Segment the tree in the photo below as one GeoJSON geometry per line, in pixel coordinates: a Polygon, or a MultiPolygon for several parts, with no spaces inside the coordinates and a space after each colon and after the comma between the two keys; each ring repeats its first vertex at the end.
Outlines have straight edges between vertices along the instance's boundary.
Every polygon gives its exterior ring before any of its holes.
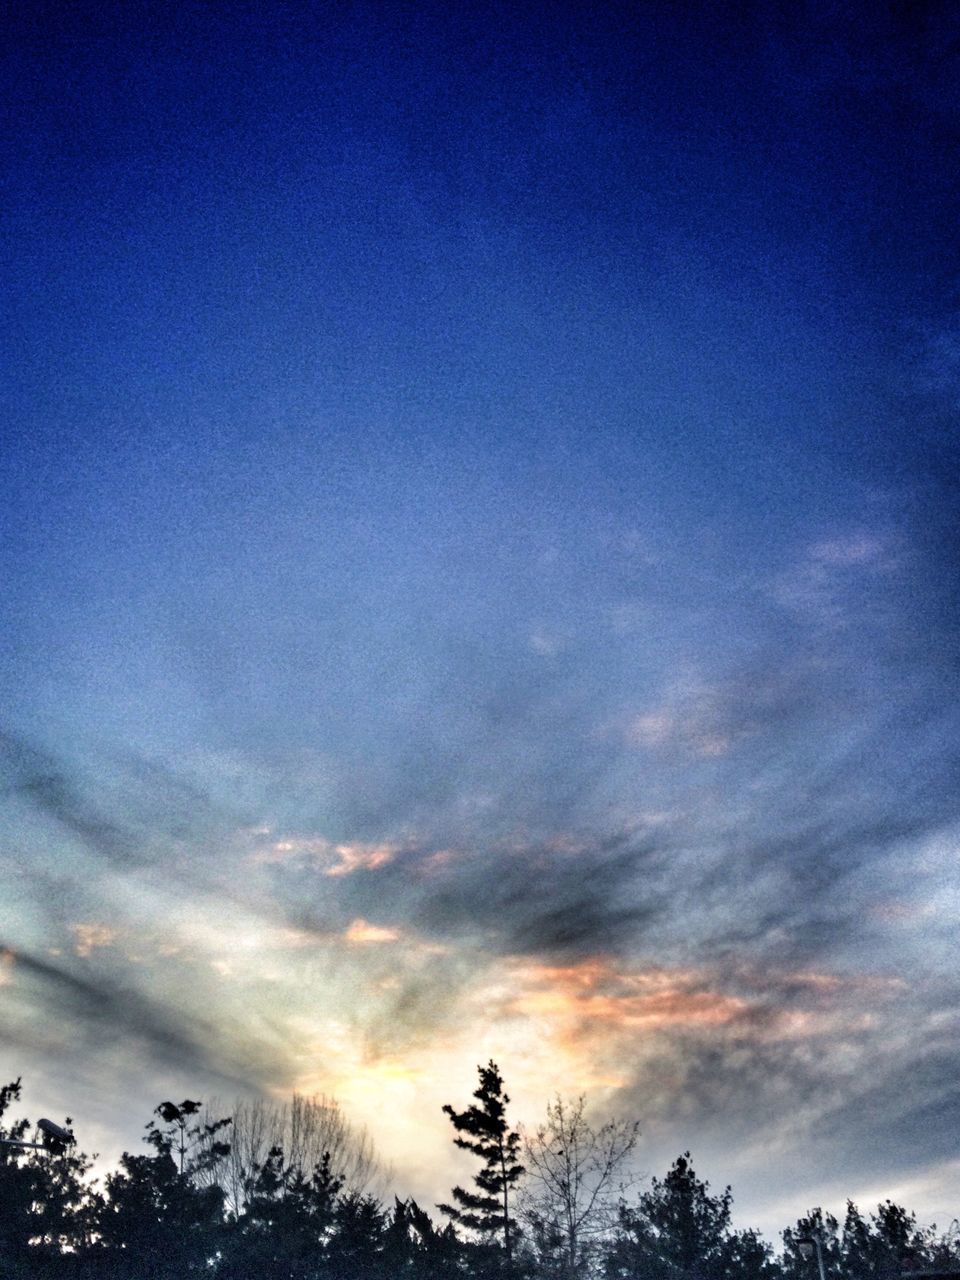
{"type": "MultiPolygon", "coordinates": [[[[14,1145],[30,1141],[31,1123],[25,1118],[9,1123],[4,1118],[11,1105],[20,1099],[21,1083],[19,1078],[0,1089],[0,1172],[0,1278],[62,1275],[89,1244],[93,1228],[93,1215],[97,1200],[87,1179],[93,1161],[82,1152],[52,1148],[40,1151],[14,1145]]],[[[64,1127],[69,1128],[72,1121],[66,1119],[64,1127]]]]}
{"type": "Polygon", "coordinates": [[[529,1177],[524,1194],[524,1212],[540,1256],[558,1254],[560,1272],[572,1276],[582,1269],[590,1248],[617,1222],[617,1203],[626,1189],[626,1167],[639,1137],[639,1121],[610,1120],[596,1129],[586,1119],[584,1095],[567,1102],[558,1095],[547,1107],[546,1122],[524,1138],[524,1155],[529,1177]]]}
{"type": "Polygon", "coordinates": [[[794,1228],[786,1228],[782,1234],[784,1245],[782,1264],[785,1274],[793,1280],[810,1280],[811,1272],[810,1264],[803,1256],[799,1246],[801,1240],[817,1237],[820,1241],[824,1271],[829,1280],[837,1280],[843,1273],[841,1258],[838,1221],[833,1215],[817,1207],[798,1220],[794,1228]]]}
{"type": "Polygon", "coordinates": [[[373,1196],[357,1193],[349,1193],[340,1197],[335,1210],[335,1229],[331,1244],[328,1268],[330,1275],[338,1280],[355,1280],[358,1276],[370,1277],[383,1274],[387,1224],[387,1213],[373,1196]]]}
{"type": "Polygon", "coordinates": [[[309,1174],[287,1161],[282,1148],[274,1147],[256,1171],[247,1189],[243,1214],[227,1226],[217,1275],[227,1280],[246,1280],[253,1276],[282,1276],[287,1280],[308,1280],[326,1270],[342,1181],[332,1170],[329,1154],[324,1155],[309,1174]]]}
{"type": "Polygon", "coordinates": [[[663,1180],[653,1178],[650,1190],[640,1195],[636,1209],[621,1204],[617,1237],[607,1252],[605,1270],[609,1280],[642,1274],[652,1280],[717,1280],[725,1274],[731,1247],[730,1219],[732,1196],[728,1186],[720,1196],[709,1195],[709,1184],[698,1179],[692,1166],[690,1152],[679,1156],[663,1180]]]}
{"type": "Polygon", "coordinates": [[[418,1280],[451,1280],[462,1272],[462,1247],[451,1222],[438,1231],[428,1215],[415,1201],[411,1200],[405,1204],[405,1216],[409,1224],[409,1230],[415,1241],[414,1274],[418,1280]]]}
{"type": "Polygon", "coordinates": [[[451,1191],[455,1205],[439,1204],[438,1208],[455,1222],[488,1238],[502,1233],[504,1255],[509,1266],[513,1256],[513,1243],[518,1223],[510,1215],[510,1192],[525,1171],[519,1161],[520,1135],[507,1125],[506,1110],[510,1100],[504,1091],[503,1080],[495,1063],[491,1060],[486,1067],[478,1066],[479,1086],[472,1096],[478,1101],[460,1113],[448,1104],[441,1108],[450,1118],[456,1132],[455,1144],[479,1157],[484,1164],[473,1180],[478,1192],[469,1192],[458,1186],[451,1191]]]}
{"type": "Polygon", "coordinates": [[[845,1220],[839,1243],[839,1258],[845,1280],[887,1280],[891,1277],[899,1277],[908,1266],[936,1266],[933,1230],[918,1228],[915,1215],[888,1199],[879,1205],[876,1212],[866,1220],[852,1201],[848,1201],[845,1220]]]}
{"type": "MultiPolygon", "coordinates": [[[[228,1210],[235,1218],[243,1212],[247,1188],[273,1148],[282,1148],[287,1167],[298,1168],[308,1178],[326,1153],[348,1193],[380,1192],[387,1177],[367,1131],[351,1123],[344,1114],[338,1101],[325,1095],[306,1096],[294,1093],[290,1100],[272,1104],[262,1099],[236,1100],[230,1109],[232,1120],[230,1148],[225,1157],[211,1165],[204,1177],[223,1186],[228,1210]]],[[[222,1108],[215,1098],[209,1105],[204,1117],[216,1115],[222,1108]]]]}
{"type": "Polygon", "coordinates": [[[162,1130],[154,1121],[148,1127],[146,1140],[160,1153],[168,1153],[175,1157],[181,1178],[189,1175],[194,1182],[209,1185],[209,1180],[203,1175],[214,1169],[229,1155],[231,1144],[216,1136],[233,1122],[230,1117],[212,1121],[199,1120],[202,1106],[200,1102],[187,1099],[178,1105],[168,1101],[159,1105],[154,1111],[165,1124],[162,1130]]]}
{"type": "Polygon", "coordinates": [[[753,1228],[730,1233],[723,1245],[721,1256],[723,1273],[728,1280],[782,1280],[782,1271],[770,1245],[753,1228]]]}
{"type": "Polygon", "coordinates": [[[223,1192],[219,1186],[204,1179],[209,1166],[225,1156],[229,1145],[214,1136],[230,1122],[226,1119],[205,1124],[198,1118],[201,1104],[187,1099],[182,1104],[162,1103],[154,1112],[161,1122],[149,1121],[144,1141],[154,1148],[154,1156],[122,1154],[120,1170],[106,1176],[107,1198],[101,1208],[97,1228],[103,1250],[110,1252],[113,1274],[136,1276],[177,1277],[197,1272],[209,1273],[209,1264],[217,1249],[223,1217],[223,1192]]]}

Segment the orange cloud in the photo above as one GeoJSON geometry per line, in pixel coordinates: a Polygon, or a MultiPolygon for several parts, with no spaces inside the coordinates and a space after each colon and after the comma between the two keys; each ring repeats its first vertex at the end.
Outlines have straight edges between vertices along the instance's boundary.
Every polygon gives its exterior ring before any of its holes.
{"type": "Polygon", "coordinates": [[[374,869],[387,864],[396,856],[397,848],[388,844],[377,845],[353,843],[354,844],[340,844],[333,848],[338,860],[325,869],[324,875],[335,876],[349,874],[360,869],[374,869]]]}
{"type": "Polygon", "coordinates": [[[522,987],[519,993],[505,1000],[504,1012],[539,1017],[551,1017],[577,1024],[581,1032],[590,1024],[602,1024],[611,1029],[730,1022],[749,1007],[743,998],[710,989],[695,971],[658,968],[622,974],[601,958],[593,958],[568,966],[518,965],[510,976],[522,987]]]}
{"type": "Polygon", "coordinates": [[[852,975],[842,975],[823,973],[812,971],[803,971],[788,975],[788,980],[795,986],[817,992],[834,994],[857,993],[888,994],[892,995],[907,990],[908,985],[903,979],[893,976],[872,974],[852,975]]]}
{"type": "Polygon", "coordinates": [[[275,841],[251,856],[255,863],[280,863],[300,859],[322,865],[322,874],[329,876],[341,876],[363,869],[374,869],[391,862],[398,852],[398,847],[390,844],[366,844],[357,842],[335,844],[323,838],[292,839],[275,841]]]}
{"type": "Polygon", "coordinates": [[[77,956],[84,957],[89,956],[95,948],[111,946],[115,942],[118,935],[116,930],[102,923],[77,923],[71,928],[75,938],[74,950],[77,956]]]}
{"type": "Polygon", "coordinates": [[[349,942],[355,944],[377,944],[397,941],[400,935],[397,930],[372,924],[358,917],[349,926],[344,933],[344,938],[349,942]]]}
{"type": "Polygon", "coordinates": [[[540,965],[519,961],[511,962],[503,983],[487,995],[503,1016],[533,1018],[552,1025],[552,1034],[563,1044],[598,1037],[602,1039],[638,1029],[736,1026],[750,1038],[784,1038],[856,1030],[872,1024],[873,1013],[863,1005],[866,998],[883,1001],[903,993],[903,980],[879,975],[838,975],[808,971],[793,973],[739,974],[725,983],[706,970],[657,967],[622,972],[604,957],[593,957],[571,965],[540,965]],[[805,1005],[778,1008],[778,995],[789,993],[805,1005]]]}

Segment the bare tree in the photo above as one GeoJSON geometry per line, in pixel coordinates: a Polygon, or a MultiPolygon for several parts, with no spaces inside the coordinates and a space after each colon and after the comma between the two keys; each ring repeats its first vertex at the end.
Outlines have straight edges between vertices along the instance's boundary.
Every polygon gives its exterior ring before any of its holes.
{"type": "Polygon", "coordinates": [[[380,1161],[367,1130],[350,1123],[337,1100],[325,1095],[304,1096],[294,1093],[288,1101],[272,1102],[263,1099],[237,1100],[231,1109],[214,1098],[204,1108],[213,1115],[232,1114],[229,1152],[211,1172],[210,1178],[224,1188],[227,1209],[237,1215],[242,1212],[246,1199],[246,1190],[258,1167],[263,1164],[272,1148],[282,1148],[284,1167],[301,1169],[308,1176],[328,1152],[332,1170],[343,1179],[345,1193],[383,1193],[390,1174],[380,1161]]]}
{"type": "Polygon", "coordinates": [[[532,1134],[524,1133],[524,1160],[529,1175],[524,1195],[523,1213],[535,1241],[559,1254],[560,1270],[571,1277],[587,1266],[593,1245],[617,1222],[617,1204],[637,1176],[630,1170],[630,1161],[639,1137],[639,1122],[613,1119],[595,1128],[587,1118],[585,1096],[565,1101],[559,1094],[547,1107],[546,1120],[532,1134]]]}

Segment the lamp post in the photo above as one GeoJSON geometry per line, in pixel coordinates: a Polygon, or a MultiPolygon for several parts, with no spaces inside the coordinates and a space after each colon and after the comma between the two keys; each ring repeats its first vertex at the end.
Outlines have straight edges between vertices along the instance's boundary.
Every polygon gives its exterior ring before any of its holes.
{"type": "Polygon", "coordinates": [[[822,1243],[819,1234],[815,1232],[809,1236],[798,1238],[797,1244],[802,1257],[806,1260],[810,1260],[815,1250],[819,1271],[819,1280],[826,1280],[826,1274],[823,1260],[822,1243]]]}
{"type": "Polygon", "coordinates": [[[45,1150],[53,1154],[63,1154],[67,1146],[73,1145],[76,1141],[72,1131],[64,1128],[45,1118],[41,1118],[36,1124],[42,1135],[41,1142],[28,1142],[17,1140],[0,1138],[0,1146],[21,1149],[45,1150]]]}

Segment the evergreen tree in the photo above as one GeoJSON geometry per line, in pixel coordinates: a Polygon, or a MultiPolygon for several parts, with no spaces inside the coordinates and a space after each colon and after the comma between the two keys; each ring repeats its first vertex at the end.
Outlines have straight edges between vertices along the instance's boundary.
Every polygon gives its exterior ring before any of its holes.
{"type": "Polygon", "coordinates": [[[384,1253],[386,1245],[387,1215],[382,1205],[371,1195],[353,1192],[339,1197],[335,1213],[335,1221],[328,1262],[328,1274],[336,1280],[354,1280],[358,1277],[386,1278],[387,1265],[384,1253]]]}
{"type": "Polygon", "coordinates": [[[478,1066],[479,1086],[472,1096],[478,1101],[459,1113],[450,1104],[443,1107],[457,1133],[455,1144],[479,1157],[484,1164],[474,1178],[477,1192],[468,1191],[458,1186],[452,1192],[453,1205],[442,1204],[437,1207],[455,1222],[488,1238],[502,1234],[503,1252],[508,1264],[512,1261],[516,1222],[510,1215],[510,1192],[525,1171],[519,1161],[520,1135],[508,1126],[505,1112],[510,1100],[504,1091],[503,1080],[495,1063],[491,1060],[486,1067],[478,1066]]]}
{"type": "Polygon", "coordinates": [[[727,1280],[782,1280],[782,1272],[770,1246],[753,1228],[730,1233],[721,1250],[722,1271],[727,1280]]]}
{"type": "MultiPolygon", "coordinates": [[[[731,1193],[729,1186],[719,1197],[709,1195],[709,1184],[698,1179],[691,1163],[690,1152],[679,1156],[663,1180],[653,1177],[650,1190],[640,1195],[636,1209],[621,1204],[619,1231],[607,1254],[605,1270],[609,1280],[631,1277],[641,1274],[653,1280],[718,1280],[726,1274],[734,1239],[730,1233],[731,1193]]],[[[749,1242],[741,1241],[745,1249],[749,1242]]]]}
{"type": "Polygon", "coordinates": [[[441,1231],[437,1229],[426,1212],[415,1201],[411,1200],[405,1205],[405,1213],[415,1244],[415,1262],[414,1273],[418,1280],[452,1280],[464,1272],[462,1243],[457,1237],[452,1223],[448,1223],[441,1231]]]}
{"type": "Polygon", "coordinates": [[[849,1200],[840,1243],[840,1261],[845,1280],[885,1280],[900,1276],[907,1266],[931,1265],[930,1236],[917,1227],[915,1215],[889,1200],[879,1205],[876,1213],[866,1220],[853,1202],[849,1200]]]}
{"type": "Polygon", "coordinates": [[[329,1153],[325,1154],[308,1176],[299,1165],[287,1162],[282,1147],[274,1147],[256,1170],[247,1189],[245,1209],[240,1217],[226,1227],[217,1275],[225,1280],[251,1280],[255,1277],[282,1277],[286,1280],[309,1280],[321,1274],[330,1275],[330,1254],[335,1249],[334,1238],[338,1202],[343,1180],[332,1171],[329,1153]]]}

